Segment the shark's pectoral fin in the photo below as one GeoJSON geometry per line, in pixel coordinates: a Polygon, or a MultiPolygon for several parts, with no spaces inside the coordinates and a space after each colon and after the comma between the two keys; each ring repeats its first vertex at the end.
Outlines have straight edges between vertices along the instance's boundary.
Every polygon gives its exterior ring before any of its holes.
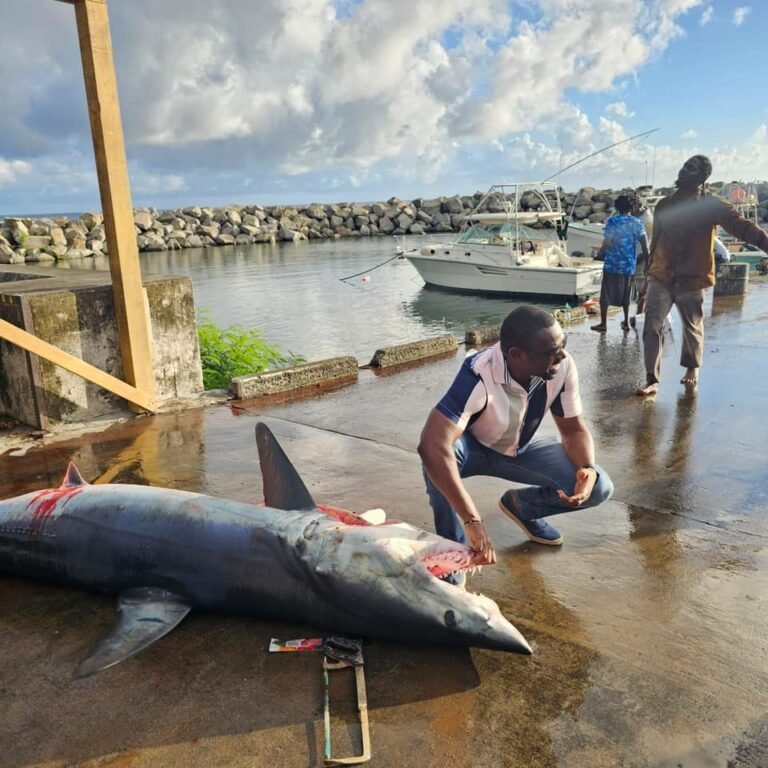
{"type": "Polygon", "coordinates": [[[172,630],[190,612],[190,606],[180,597],[170,592],[156,588],[138,588],[126,591],[120,594],[118,613],[114,623],[107,634],[78,666],[75,673],[77,677],[86,677],[116,664],[139,652],[172,630]]]}

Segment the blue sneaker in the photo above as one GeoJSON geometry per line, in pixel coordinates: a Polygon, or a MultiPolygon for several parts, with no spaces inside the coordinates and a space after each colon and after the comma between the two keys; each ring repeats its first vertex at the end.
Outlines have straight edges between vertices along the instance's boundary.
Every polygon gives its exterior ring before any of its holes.
{"type": "Polygon", "coordinates": [[[558,530],[546,522],[544,518],[525,521],[519,515],[514,491],[509,490],[500,498],[498,506],[501,511],[521,528],[525,531],[530,540],[542,544],[554,546],[561,545],[563,541],[563,537],[558,530]]]}

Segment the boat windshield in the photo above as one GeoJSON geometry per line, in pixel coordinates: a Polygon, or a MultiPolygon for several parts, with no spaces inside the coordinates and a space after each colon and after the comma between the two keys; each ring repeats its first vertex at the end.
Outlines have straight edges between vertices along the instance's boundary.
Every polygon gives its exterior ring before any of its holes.
{"type": "Polygon", "coordinates": [[[484,224],[476,223],[471,225],[458,236],[457,243],[466,243],[500,245],[508,246],[518,238],[525,241],[551,240],[551,230],[542,230],[533,228],[513,222],[505,222],[497,224],[484,224]]]}

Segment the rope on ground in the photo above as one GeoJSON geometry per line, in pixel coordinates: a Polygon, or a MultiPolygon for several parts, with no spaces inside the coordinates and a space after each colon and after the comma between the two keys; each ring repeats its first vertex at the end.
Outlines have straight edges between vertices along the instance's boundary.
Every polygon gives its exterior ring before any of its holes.
{"type": "Polygon", "coordinates": [[[401,254],[397,253],[395,255],[369,269],[338,279],[341,281],[346,281],[351,279],[368,273],[373,271],[378,268],[398,258],[400,258],[401,254]]]}

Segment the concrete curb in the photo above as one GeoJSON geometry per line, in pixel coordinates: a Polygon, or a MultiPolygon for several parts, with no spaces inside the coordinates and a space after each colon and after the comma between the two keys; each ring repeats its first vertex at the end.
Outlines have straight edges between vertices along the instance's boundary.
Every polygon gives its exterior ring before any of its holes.
{"type": "MultiPolygon", "coordinates": [[[[501,324],[481,326],[467,329],[465,335],[465,345],[469,348],[479,348],[487,346],[498,341],[500,337],[501,324]]],[[[552,313],[556,320],[567,328],[570,323],[587,319],[590,315],[583,306],[575,306],[570,311],[570,318],[566,320],[566,310],[561,308],[555,309],[552,313]]],[[[609,314],[614,314],[617,308],[610,308],[614,311],[609,310],[609,314]]]]}
{"type": "MultiPolygon", "coordinates": [[[[229,390],[235,399],[243,400],[275,395],[296,390],[321,386],[336,382],[357,380],[359,365],[355,357],[340,357],[309,363],[285,369],[232,378],[229,390]]],[[[391,368],[456,352],[459,344],[455,336],[448,335],[380,348],[374,354],[368,366],[374,368],[391,368]]],[[[466,329],[465,342],[467,348],[482,348],[498,341],[501,324],[466,329]]],[[[571,322],[586,319],[588,315],[582,306],[571,309],[571,322]]],[[[557,308],[552,314],[567,327],[563,310],[557,308]]]]}
{"type": "Polygon", "coordinates": [[[231,380],[230,390],[236,399],[242,400],[325,384],[333,381],[357,379],[359,366],[356,358],[349,356],[308,363],[285,369],[237,377],[231,380]]]}
{"type": "Polygon", "coordinates": [[[487,346],[499,340],[501,324],[481,326],[467,329],[465,336],[465,345],[469,348],[477,348],[487,346]]]}
{"type": "Polygon", "coordinates": [[[570,317],[566,319],[566,310],[562,308],[556,309],[552,313],[558,322],[566,325],[570,322],[586,319],[588,315],[587,311],[585,310],[583,306],[577,306],[570,309],[570,317]]]}
{"type": "Polygon", "coordinates": [[[458,347],[458,343],[454,335],[447,335],[438,337],[377,349],[370,363],[370,367],[385,368],[456,351],[458,347]]]}

